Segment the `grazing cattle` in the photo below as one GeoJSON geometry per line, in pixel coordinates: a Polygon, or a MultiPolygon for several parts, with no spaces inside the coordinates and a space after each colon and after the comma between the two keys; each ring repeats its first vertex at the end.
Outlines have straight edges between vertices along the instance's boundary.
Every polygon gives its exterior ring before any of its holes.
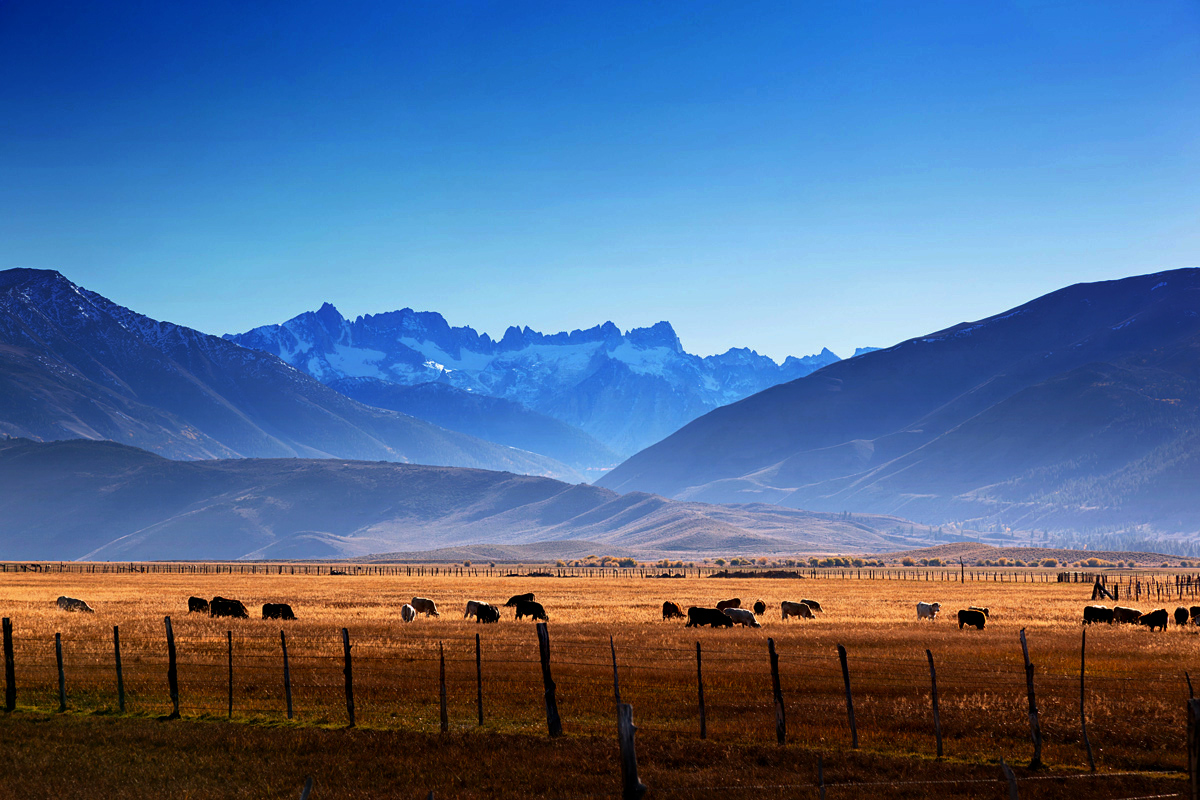
{"type": "Polygon", "coordinates": [[[799,601],[809,606],[810,609],[815,612],[824,612],[819,602],[813,600],[807,599],[803,599],[799,601]]]}
{"type": "Polygon", "coordinates": [[[417,612],[430,616],[441,617],[433,600],[425,598],[417,597],[413,597],[410,604],[415,608],[417,612]]]}
{"type": "Polygon", "coordinates": [[[766,606],[765,602],[760,599],[756,601],[753,607],[753,612],[756,616],[760,616],[764,614],[766,610],[766,606]]]}
{"type": "Polygon", "coordinates": [[[70,612],[77,612],[94,613],[94,611],[85,601],[78,599],[61,596],[57,598],[57,605],[62,610],[70,612]]]}
{"type": "Polygon", "coordinates": [[[464,615],[464,619],[473,616],[478,619],[478,610],[481,605],[488,605],[480,601],[471,600],[466,603],[464,615]]]}
{"type": "Polygon", "coordinates": [[[666,620],[676,618],[684,618],[685,615],[679,605],[670,601],[664,601],[662,609],[663,620],[666,620]]]}
{"type": "Polygon", "coordinates": [[[240,601],[233,599],[227,599],[219,596],[213,598],[210,604],[210,615],[213,617],[224,617],[243,618],[248,619],[248,613],[246,608],[240,601]]]}
{"type": "Polygon", "coordinates": [[[970,606],[968,610],[978,611],[982,613],[985,617],[990,619],[990,612],[989,608],[983,607],[970,606]]]}
{"type": "Polygon", "coordinates": [[[715,628],[726,627],[732,627],[733,621],[721,610],[713,608],[691,607],[688,610],[688,622],[686,627],[701,627],[707,625],[715,628]]]}
{"type": "Polygon", "coordinates": [[[1166,609],[1162,608],[1147,613],[1139,617],[1138,624],[1148,626],[1152,631],[1159,627],[1162,631],[1166,631],[1170,617],[1166,609]]]}
{"type": "Polygon", "coordinates": [[[542,605],[533,601],[520,601],[516,605],[515,619],[519,620],[526,616],[528,616],[535,620],[548,621],[548,617],[542,605]]]}
{"type": "Polygon", "coordinates": [[[283,603],[266,603],[262,605],[262,619],[296,620],[296,618],[292,609],[289,604],[283,603]]]}
{"type": "Polygon", "coordinates": [[[960,630],[967,625],[973,626],[979,630],[984,630],[987,619],[986,615],[980,610],[972,609],[959,610],[957,616],[960,630]]]}
{"type": "Polygon", "coordinates": [[[1190,617],[1194,621],[1200,614],[1200,606],[1193,606],[1189,608],[1190,617]]]}
{"type": "Polygon", "coordinates": [[[740,624],[744,627],[749,626],[753,628],[760,628],[761,626],[757,621],[753,613],[748,610],[737,608],[729,608],[722,611],[734,623],[740,624]]]}
{"type": "Polygon", "coordinates": [[[477,623],[495,623],[499,621],[500,615],[498,608],[487,603],[477,603],[476,614],[477,623]]]}
{"type": "Polygon", "coordinates": [[[720,601],[716,604],[716,608],[722,611],[729,608],[741,608],[741,603],[740,598],[732,598],[732,599],[720,601]]]}
{"type": "Polygon", "coordinates": [[[1114,619],[1114,614],[1113,610],[1105,606],[1099,605],[1093,605],[1084,607],[1083,616],[1083,624],[1088,625],[1095,623],[1102,623],[1111,624],[1114,619]]]}
{"type": "Polygon", "coordinates": [[[1127,607],[1116,606],[1113,610],[1115,622],[1120,623],[1129,624],[1136,623],[1143,614],[1139,610],[1127,607]]]}
{"type": "Polygon", "coordinates": [[[799,602],[781,601],[782,620],[785,620],[792,616],[809,619],[813,619],[813,612],[810,606],[804,602],[799,602]]]}
{"type": "Polygon", "coordinates": [[[410,623],[416,619],[417,613],[416,609],[410,604],[405,603],[401,608],[401,617],[403,622],[410,623]]]}
{"type": "Polygon", "coordinates": [[[927,618],[933,621],[940,611],[940,603],[934,603],[918,602],[917,609],[918,620],[927,618]]]}
{"type": "Polygon", "coordinates": [[[209,601],[203,598],[193,596],[188,598],[188,609],[189,613],[196,612],[209,613],[209,601]]]}
{"type": "Polygon", "coordinates": [[[1181,626],[1187,624],[1190,618],[1189,609],[1182,607],[1177,607],[1174,613],[1174,617],[1176,624],[1181,626]]]}
{"type": "Polygon", "coordinates": [[[530,592],[530,593],[512,596],[504,605],[507,607],[512,607],[521,602],[533,602],[535,598],[534,593],[530,592]]]}

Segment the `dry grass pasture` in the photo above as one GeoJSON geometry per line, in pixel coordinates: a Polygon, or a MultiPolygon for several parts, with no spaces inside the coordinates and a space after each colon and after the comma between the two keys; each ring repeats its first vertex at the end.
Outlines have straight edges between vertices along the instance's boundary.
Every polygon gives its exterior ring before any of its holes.
{"type": "Polygon", "coordinates": [[[655,796],[815,796],[816,759],[822,755],[829,797],[1001,797],[997,760],[1026,765],[1031,752],[1020,630],[1026,628],[1036,679],[1047,769],[1035,774],[1021,770],[1021,797],[1118,798],[1183,791],[1186,671],[1195,667],[1200,628],[1171,626],[1164,634],[1133,626],[1091,626],[1087,644],[1087,727],[1100,775],[1089,778],[1079,722],[1080,617],[1091,587],[1083,584],[840,580],[292,576],[9,573],[0,578],[0,614],[13,619],[18,711],[0,720],[0,797],[157,796],[165,784],[178,796],[295,797],[305,774],[314,774],[321,789],[313,797],[392,797],[589,796],[619,791],[609,636],[616,646],[622,700],[633,704],[642,776],[655,796]],[[533,591],[550,614],[551,661],[565,737],[547,740],[541,672],[534,624],[514,621],[509,608],[498,625],[478,625],[461,617],[469,598],[502,604],[511,594],[533,591]],[[761,629],[686,629],[682,621],[661,621],[661,601],[708,606],[728,597],[768,603],[761,629]],[[251,620],[227,620],[186,613],[188,595],[238,597],[251,610],[251,620]],[[181,721],[159,721],[169,710],[163,617],[172,616],[179,661],[181,721]],[[776,745],[767,638],[776,640],[787,723],[786,746],[776,745]],[[341,628],[351,631],[357,730],[346,730],[341,628]],[[926,647],[935,658],[945,758],[936,760],[926,647]],[[815,598],[826,609],[812,621],[780,621],[779,602],[815,598]],[[415,595],[435,599],[442,616],[401,623],[400,606],[415,595]],[[860,749],[853,751],[838,650],[847,650],[860,749]],[[117,714],[112,626],[120,626],[127,714],[117,714]],[[953,613],[972,604],[991,608],[986,630],[959,630],[953,613]],[[708,739],[699,740],[696,643],[702,646],[708,739]],[[62,634],[68,714],[59,715],[54,633],[62,634]],[[286,721],[280,630],[286,631],[295,719],[286,721]],[[291,602],[298,621],[256,620],[261,602],[291,602]],[[439,732],[439,651],[446,658],[448,733],[439,732]],[[61,613],[53,603],[60,594],[86,599],[96,614],[61,613]],[[233,631],[233,726],[226,721],[228,697],[227,631],[233,631]],[[914,606],[919,600],[942,603],[942,619],[918,622],[914,606]],[[476,634],[480,637],[484,724],[477,719],[476,634]]]}

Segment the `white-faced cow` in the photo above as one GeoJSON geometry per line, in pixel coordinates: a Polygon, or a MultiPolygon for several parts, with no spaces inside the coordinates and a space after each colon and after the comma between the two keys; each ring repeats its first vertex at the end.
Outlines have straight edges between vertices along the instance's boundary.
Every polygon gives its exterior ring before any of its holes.
{"type": "Polygon", "coordinates": [[[739,624],[745,627],[760,628],[761,626],[757,621],[753,613],[749,610],[736,608],[723,609],[723,613],[730,618],[733,623],[739,624]]]}
{"type": "Polygon", "coordinates": [[[487,605],[481,601],[469,600],[466,604],[464,615],[464,619],[470,617],[475,617],[478,621],[478,610],[480,605],[487,605]]]}
{"type": "Polygon", "coordinates": [[[923,619],[935,620],[940,610],[940,603],[936,603],[917,602],[917,612],[918,620],[923,619]]]}
{"type": "Polygon", "coordinates": [[[801,602],[781,601],[782,619],[786,621],[789,617],[797,617],[807,619],[813,619],[814,617],[811,607],[805,602],[801,602]]]}
{"type": "Polygon", "coordinates": [[[411,603],[418,613],[422,613],[428,616],[441,617],[434,602],[427,598],[413,597],[411,603]]]}
{"type": "Polygon", "coordinates": [[[410,604],[405,603],[400,609],[402,622],[411,623],[416,619],[417,613],[416,609],[410,604]]]}

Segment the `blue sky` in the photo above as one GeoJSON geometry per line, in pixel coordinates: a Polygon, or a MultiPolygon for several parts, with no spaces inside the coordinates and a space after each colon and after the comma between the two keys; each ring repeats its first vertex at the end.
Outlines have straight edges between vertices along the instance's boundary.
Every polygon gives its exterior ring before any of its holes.
{"type": "Polygon", "coordinates": [[[221,334],[277,321],[330,301],[349,316],[412,306],[498,336],[511,323],[553,332],[612,320],[625,329],[670,319],[688,350],[705,354],[745,345],[774,356],[889,343],[1004,309],[1066,284],[1200,264],[1200,6],[1193,2],[606,3],[70,3],[0,2],[0,265],[51,268],[140,312],[221,334]]]}

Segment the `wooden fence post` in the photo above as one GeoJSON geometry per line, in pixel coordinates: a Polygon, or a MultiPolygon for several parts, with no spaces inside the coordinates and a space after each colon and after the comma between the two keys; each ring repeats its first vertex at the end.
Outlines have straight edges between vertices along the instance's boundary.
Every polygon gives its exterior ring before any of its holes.
{"type": "Polygon", "coordinates": [[[704,688],[702,670],[702,663],[701,644],[697,640],[696,647],[696,656],[698,687],[699,715],[700,715],[700,737],[702,740],[706,739],[706,712],[704,698],[704,688]]]}
{"type": "Polygon", "coordinates": [[[562,729],[556,701],[556,687],[551,675],[550,662],[550,646],[547,625],[543,622],[537,622],[537,633],[545,694],[545,702],[549,734],[552,738],[562,736],[562,729]]]}
{"type": "Polygon", "coordinates": [[[1018,788],[1015,775],[1010,767],[1004,761],[1001,757],[1000,764],[1003,778],[1007,781],[1010,800],[1019,800],[1018,788]]]}
{"type": "Polygon", "coordinates": [[[1200,800],[1200,700],[1189,699],[1187,706],[1187,758],[1189,778],[1189,788],[1188,797],[1192,800],[1200,800]]]}
{"type": "Polygon", "coordinates": [[[823,775],[823,758],[821,754],[818,754],[817,775],[817,785],[819,800],[826,800],[826,796],[825,785],[823,775]]]}
{"type": "Polygon", "coordinates": [[[1034,666],[1031,662],[1029,656],[1025,630],[1023,627],[1020,632],[1020,639],[1024,656],[1027,686],[1029,713],[1029,719],[1034,750],[1030,763],[1030,769],[1038,769],[1042,768],[1041,753],[1042,740],[1034,687],[1034,666]]]}
{"type": "Polygon", "coordinates": [[[355,718],[355,712],[353,694],[353,677],[352,668],[351,647],[347,628],[342,628],[342,637],[344,652],[344,666],[345,690],[346,704],[350,727],[355,727],[356,723],[355,718]]]}
{"type": "Polygon", "coordinates": [[[612,637],[610,634],[610,648],[612,660],[614,689],[615,703],[619,706],[621,702],[617,661],[615,651],[615,645],[612,637]]]}
{"type": "Polygon", "coordinates": [[[116,674],[119,712],[125,712],[125,697],[121,656],[119,633],[119,627],[114,624],[113,629],[114,653],[116,674]]]}
{"type": "Polygon", "coordinates": [[[439,640],[440,680],[439,694],[440,718],[440,729],[442,733],[448,732],[448,720],[447,697],[444,647],[443,642],[439,640]]]}
{"type": "Polygon", "coordinates": [[[858,740],[855,717],[847,659],[847,655],[844,647],[840,643],[837,647],[844,680],[848,717],[850,727],[852,735],[852,748],[858,749],[858,740]]]}
{"type": "Polygon", "coordinates": [[[232,632],[227,630],[228,695],[228,701],[227,718],[231,719],[233,706],[234,692],[233,669],[233,661],[232,632]]]}
{"type": "Polygon", "coordinates": [[[10,618],[3,618],[2,623],[4,656],[5,662],[5,712],[11,712],[15,710],[16,704],[15,666],[13,644],[13,628],[10,618]]]}
{"type": "Polygon", "coordinates": [[[482,681],[481,656],[481,650],[480,635],[477,633],[475,637],[476,649],[477,689],[477,697],[478,725],[483,726],[483,704],[482,681]]]}
{"type": "Polygon", "coordinates": [[[306,776],[305,782],[302,789],[300,800],[308,800],[312,790],[314,781],[312,776],[306,776]]]}
{"type": "Polygon", "coordinates": [[[636,800],[644,795],[649,788],[639,780],[635,748],[634,735],[637,729],[633,723],[632,714],[632,705],[622,703],[617,705],[619,743],[622,779],[622,797],[626,800],[636,800]]]}
{"type": "Polygon", "coordinates": [[[168,670],[167,674],[169,690],[173,709],[167,719],[176,719],[180,718],[177,672],[177,657],[171,619],[169,615],[164,620],[166,629],[168,653],[168,670]]]}
{"type": "Polygon", "coordinates": [[[1085,668],[1086,646],[1086,625],[1082,629],[1081,652],[1080,683],[1080,711],[1082,735],[1086,750],[1090,771],[1095,773],[1095,765],[1092,750],[1087,732],[1086,723],[1085,700],[1085,668]]]}
{"type": "Polygon", "coordinates": [[[287,720],[293,719],[293,711],[292,696],[289,664],[285,632],[281,629],[280,633],[283,664],[283,675],[286,703],[287,720]]]}
{"type": "Polygon", "coordinates": [[[943,750],[936,678],[936,673],[931,650],[926,650],[930,670],[932,693],[932,708],[936,740],[937,758],[943,757],[943,750]]]}
{"type": "Polygon", "coordinates": [[[1195,699],[1195,697],[1191,680],[1187,670],[1185,670],[1185,679],[1187,683],[1189,694],[1189,698],[1195,699]]]}
{"type": "Polygon", "coordinates": [[[55,645],[58,676],[59,698],[60,703],[59,708],[59,713],[64,713],[66,710],[66,700],[65,677],[62,648],[61,633],[55,633],[55,645]]]}
{"type": "Polygon", "coordinates": [[[777,743],[781,745],[785,743],[786,737],[786,724],[785,709],[781,689],[778,664],[778,655],[775,648],[774,638],[768,637],[768,648],[772,681],[772,685],[777,743]]]}

